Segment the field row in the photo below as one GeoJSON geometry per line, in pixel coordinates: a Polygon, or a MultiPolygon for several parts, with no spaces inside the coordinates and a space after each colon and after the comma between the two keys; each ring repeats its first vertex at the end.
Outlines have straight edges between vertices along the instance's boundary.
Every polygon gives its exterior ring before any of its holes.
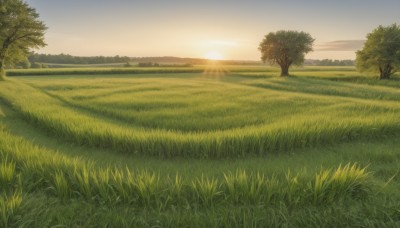
{"type": "Polygon", "coordinates": [[[72,159],[42,147],[37,147],[29,142],[8,133],[3,129],[0,133],[0,148],[2,160],[0,166],[0,191],[10,196],[20,192],[29,193],[36,191],[43,191],[63,199],[80,198],[101,203],[116,204],[120,203],[157,208],[168,207],[172,205],[179,206],[195,205],[208,207],[219,203],[248,204],[258,204],[262,206],[284,202],[288,205],[307,204],[318,204],[322,202],[332,202],[349,197],[356,199],[367,197],[371,187],[369,183],[370,175],[364,170],[355,165],[339,167],[335,170],[322,170],[317,175],[287,173],[283,175],[267,177],[259,173],[248,173],[238,170],[232,173],[226,173],[222,180],[209,177],[197,178],[189,182],[184,180],[178,175],[162,179],[155,173],[143,170],[135,172],[111,168],[98,168],[93,164],[84,162],[77,159],[72,159]]]}
{"type": "MultiPolygon", "coordinates": [[[[232,72],[272,72],[276,73],[279,71],[277,67],[263,66],[264,65],[254,66],[230,65],[211,64],[209,65],[201,65],[190,67],[135,67],[122,68],[110,67],[94,67],[64,68],[42,69],[29,69],[7,70],[7,76],[33,76],[37,75],[41,76],[48,75],[53,75],[57,76],[64,75],[90,75],[113,74],[132,74],[155,73],[159,74],[172,73],[200,73],[207,72],[210,74],[217,74],[217,72],[223,73],[232,72]]],[[[355,71],[354,67],[300,67],[293,70],[297,72],[306,71],[345,71],[350,72],[355,71]]]]}
{"type": "MultiPolygon", "coordinates": [[[[347,202],[361,203],[385,190],[376,184],[375,177],[365,169],[355,164],[349,164],[332,169],[322,169],[318,173],[308,172],[263,173],[240,170],[224,173],[222,177],[204,176],[187,179],[182,178],[179,173],[166,177],[152,171],[111,168],[102,168],[91,162],[86,162],[78,157],[70,157],[40,146],[35,145],[27,140],[11,134],[5,129],[0,129],[0,210],[3,215],[0,220],[2,226],[18,224],[22,215],[27,224],[46,224],[54,224],[58,222],[49,220],[58,214],[47,214],[48,218],[36,217],[42,219],[30,221],[28,218],[43,210],[47,202],[53,202],[58,209],[70,213],[66,208],[62,209],[66,205],[73,210],[79,210],[81,214],[92,205],[96,208],[103,208],[92,215],[100,218],[101,210],[124,217],[114,218],[112,224],[127,225],[128,212],[121,208],[128,207],[135,216],[141,211],[146,211],[141,216],[155,215],[164,225],[173,226],[179,224],[200,223],[194,218],[205,215],[214,224],[229,224],[228,220],[217,220],[220,215],[233,213],[237,216],[233,221],[239,220],[247,224],[265,224],[294,223],[305,214],[295,216],[287,211],[307,211],[321,206],[334,208],[347,202]],[[254,215],[263,212],[275,217],[274,219],[265,221],[254,215]],[[250,221],[243,220],[247,210],[253,211],[250,221]],[[45,201],[45,205],[40,202],[35,201],[36,197],[45,201]],[[168,213],[179,213],[179,218],[168,213]],[[157,217],[163,214],[173,217],[157,217]]],[[[397,216],[396,211],[385,211],[373,216],[397,216]]],[[[133,219],[133,224],[145,226],[140,219],[133,219]]],[[[298,220],[300,224],[310,221],[311,218],[298,220]]],[[[333,215],[330,211],[320,210],[328,215],[333,215]]],[[[77,213],[73,219],[81,218],[77,213]]],[[[395,206],[389,199],[390,205],[395,206]]],[[[350,216],[348,219],[357,219],[350,216]]],[[[68,224],[67,220],[62,224],[68,224]]],[[[75,220],[72,224],[77,224],[75,220]]]]}
{"type": "Polygon", "coordinates": [[[27,84],[15,81],[4,82],[0,91],[4,101],[31,123],[54,136],[79,144],[111,149],[127,153],[163,157],[199,157],[206,158],[229,157],[240,157],[276,153],[289,150],[365,138],[374,139],[395,134],[400,128],[397,114],[400,107],[397,103],[389,100],[360,99],[341,97],[320,96],[249,87],[231,82],[217,82],[199,79],[144,79],[83,80],[78,84],[73,84],[68,80],[62,80],[51,85],[33,80],[27,84]],[[220,91],[224,91],[225,97],[221,96],[220,91]],[[137,109],[140,105],[145,108],[137,109]]]}

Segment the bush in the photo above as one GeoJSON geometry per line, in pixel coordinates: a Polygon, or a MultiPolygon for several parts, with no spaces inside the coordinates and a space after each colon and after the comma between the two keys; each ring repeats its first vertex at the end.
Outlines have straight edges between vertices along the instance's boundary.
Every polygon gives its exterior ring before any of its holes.
{"type": "Polygon", "coordinates": [[[149,62],[139,62],[138,65],[140,67],[159,67],[160,65],[161,64],[149,62]]]}
{"type": "Polygon", "coordinates": [[[127,62],[122,66],[127,67],[132,67],[132,65],[128,62],[127,62]]]}
{"type": "Polygon", "coordinates": [[[39,69],[42,68],[42,64],[40,63],[35,62],[31,64],[31,68],[39,69]]]}

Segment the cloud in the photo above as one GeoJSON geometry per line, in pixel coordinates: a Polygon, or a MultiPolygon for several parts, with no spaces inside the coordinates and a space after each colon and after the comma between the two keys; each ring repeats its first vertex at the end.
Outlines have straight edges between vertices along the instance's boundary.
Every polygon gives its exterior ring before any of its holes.
{"type": "Polygon", "coordinates": [[[315,50],[318,51],[355,51],[359,50],[363,47],[365,40],[340,40],[336,41],[327,42],[317,45],[317,46],[315,50]]]}

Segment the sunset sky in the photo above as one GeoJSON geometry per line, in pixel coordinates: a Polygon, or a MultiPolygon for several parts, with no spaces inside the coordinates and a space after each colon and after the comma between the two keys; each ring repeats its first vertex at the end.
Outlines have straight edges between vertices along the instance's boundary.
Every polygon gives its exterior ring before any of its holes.
{"type": "Polygon", "coordinates": [[[139,56],[170,56],[203,58],[212,55],[225,59],[248,60],[260,60],[260,55],[257,48],[265,34],[279,30],[301,30],[309,33],[316,39],[314,51],[306,56],[310,59],[354,59],[354,52],[360,48],[366,35],[379,25],[388,25],[400,22],[400,0],[338,0],[334,1],[312,0],[283,0],[279,1],[265,0],[204,0],[200,1],[182,0],[155,0],[149,1],[119,0],[27,0],[26,2],[36,9],[49,28],[46,37],[47,47],[37,51],[41,53],[56,54],[63,53],[82,56],[104,55],[108,56],[121,55],[134,57],[139,56]]]}

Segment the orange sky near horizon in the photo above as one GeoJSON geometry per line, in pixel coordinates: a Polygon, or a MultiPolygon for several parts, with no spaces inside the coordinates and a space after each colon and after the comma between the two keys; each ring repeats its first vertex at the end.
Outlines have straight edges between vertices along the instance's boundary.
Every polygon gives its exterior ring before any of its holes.
{"type": "Polygon", "coordinates": [[[313,51],[305,57],[311,59],[354,59],[356,50],[361,48],[367,34],[380,25],[386,25],[400,22],[397,11],[400,7],[400,0],[391,0],[373,1],[343,0],[324,2],[316,0],[295,0],[272,1],[250,0],[245,2],[237,0],[218,0],[190,1],[176,0],[166,1],[156,0],[148,2],[93,0],[65,0],[27,0],[28,4],[37,9],[42,19],[49,28],[46,35],[47,47],[36,51],[40,53],[55,54],[63,53],[79,56],[112,56],[117,55],[134,57],[163,56],[206,58],[212,53],[220,58],[239,60],[260,60],[258,45],[267,33],[279,30],[296,30],[308,32],[316,39],[313,51]]]}

